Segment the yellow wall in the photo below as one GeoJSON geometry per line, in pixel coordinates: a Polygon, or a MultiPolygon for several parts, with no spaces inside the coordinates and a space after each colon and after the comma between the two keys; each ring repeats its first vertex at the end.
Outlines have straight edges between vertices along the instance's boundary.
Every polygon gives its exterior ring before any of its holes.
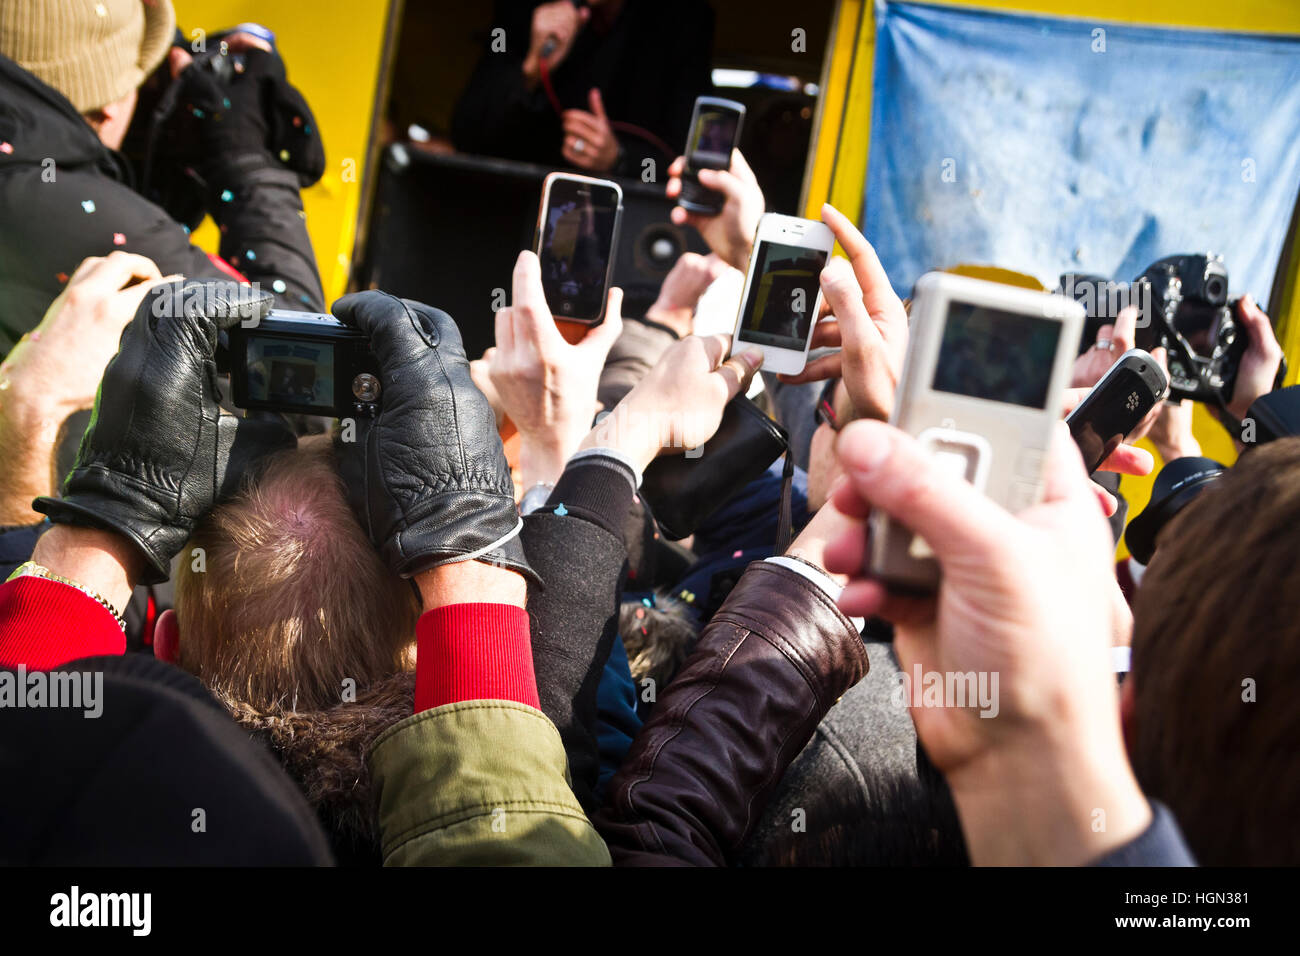
{"type": "MultiPolygon", "coordinates": [[[[860,209],[865,183],[870,135],[871,101],[875,30],[873,0],[840,0],[830,46],[830,59],[823,72],[823,87],[805,189],[805,215],[816,219],[822,202],[829,201],[852,216],[860,209]]],[[[1106,21],[1203,28],[1224,31],[1300,34],[1300,3],[1295,0],[1238,0],[1230,5],[1211,0],[956,0],[924,0],[932,4],[1036,13],[1106,21]]],[[[1279,337],[1289,360],[1288,385],[1300,381],[1300,263],[1295,262],[1281,302],[1273,304],[1279,337]]],[[[1237,456],[1230,436],[1200,404],[1194,410],[1194,430],[1205,456],[1230,465],[1237,456]]],[[[1149,499],[1153,476],[1142,479],[1126,477],[1123,485],[1131,516],[1139,514],[1149,499]]],[[[1140,444],[1155,454],[1149,441],[1140,444]]],[[[1016,263],[997,263],[1013,269],[1016,263]]],[[[1128,554],[1121,544],[1120,557],[1128,554]]]]}
{"type": "MultiPolygon", "coordinates": [[[[323,180],[303,193],[307,220],[328,302],[345,292],[359,208],[360,196],[389,7],[387,0],[241,0],[173,0],[179,25],[188,37],[195,27],[213,33],[242,22],[257,22],[273,31],[291,82],[301,90],[313,110],[324,140],[327,163],[323,180]]],[[[194,242],[215,253],[219,241],[215,228],[209,220],[195,234],[194,242]]]]}

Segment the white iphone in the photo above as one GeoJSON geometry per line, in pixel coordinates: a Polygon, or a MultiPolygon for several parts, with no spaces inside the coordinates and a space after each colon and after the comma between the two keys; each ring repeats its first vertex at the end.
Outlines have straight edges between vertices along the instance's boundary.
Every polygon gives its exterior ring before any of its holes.
{"type": "Polygon", "coordinates": [[[820,304],[820,275],[834,248],[834,235],[825,223],[777,214],[767,214],[760,218],[733,336],[732,353],[755,347],[763,350],[763,371],[797,374],[804,369],[813,327],[820,304]]]}
{"type": "MultiPolygon", "coordinates": [[[[1039,502],[1042,494],[1042,459],[1059,420],[1084,319],[1084,308],[1073,299],[945,273],[930,273],[919,279],[910,315],[909,346],[890,423],[915,436],[944,465],[1013,513],[1039,502]]],[[[901,523],[876,510],[871,517],[869,573],[900,592],[928,593],[939,585],[940,571],[929,544],[901,523]]]]}

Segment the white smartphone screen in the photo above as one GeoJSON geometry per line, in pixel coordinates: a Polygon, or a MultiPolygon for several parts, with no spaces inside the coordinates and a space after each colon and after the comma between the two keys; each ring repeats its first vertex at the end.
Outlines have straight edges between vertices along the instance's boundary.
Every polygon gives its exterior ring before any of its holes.
{"type": "Polygon", "coordinates": [[[803,352],[808,339],[819,289],[819,277],[829,257],[826,251],[760,240],[753,277],[743,309],[737,337],[740,342],[803,352]]]}

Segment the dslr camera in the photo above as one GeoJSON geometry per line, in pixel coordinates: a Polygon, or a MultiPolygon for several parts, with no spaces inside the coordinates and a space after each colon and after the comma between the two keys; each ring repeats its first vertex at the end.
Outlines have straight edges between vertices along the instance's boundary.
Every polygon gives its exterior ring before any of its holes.
{"type": "Polygon", "coordinates": [[[326,314],[274,310],[257,323],[236,325],[227,331],[224,364],[218,354],[218,370],[230,372],[231,402],[241,409],[339,418],[376,416],[381,394],[380,365],[363,333],[326,314]]]}
{"type": "MultiPolygon", "coordinates": [[[[1123,304],[1134,304],[1139,310],[1136,346],[1149,352],[1160,346],[1167,350],[1171,400],[1191,399],[1224,409],[1232,397],[1240,361],[1249,344],[1236,319],[1240,298],[1229,299],[1229,274],[1219,255],[1210,253],[1173,255],[1156,261],[1130,283],[1112,282],[1099,276],[1068,273],[1061,276],[1061,291],[1083,304],[1088,315],[1084,341],[1090,341],[1099,325],[1113,321],[1123,304]]],[[[1285,362],[1279,372],[1279,383],[1285,373],[1285,362]]]]}

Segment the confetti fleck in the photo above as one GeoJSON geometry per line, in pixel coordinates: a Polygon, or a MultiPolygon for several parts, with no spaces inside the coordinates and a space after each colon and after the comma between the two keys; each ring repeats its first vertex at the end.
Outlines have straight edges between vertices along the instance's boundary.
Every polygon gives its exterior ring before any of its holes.
{"type": "Polygon", "coordinates": [[[743,556],[743,550],[737,549],[732,555],[733,559],[737,559],[743,556]]]}
{"type": "Polygon", "coordinates": [[[644,618],[646,613],[644,608],[638,608],[636,612],[636,618],[639,620],[644,618]]]}
{"type": "Polygon", "coordinates": [[[222,202],[230,202],[233,200],[234,196],[233,192],[229,189],[224,189],[222,192],[220,197],[222,202]]]}
{"type": "Polygon", "coordinates": [[[566,516],[569,512],[561,502],[554,510],[554,514],[561,517],[566,516]]]}
{"type": "Polygon", "coordinates": [[[288,162],[290,158],[290,152],[286,149],[282,149],[279,154],[279,158],[280,158],[282,162],[288,162]]]}
{"type": "Polygon", "coordinates": [[[198,108],[193,108],[192,112],[195,117],[201,119],[205,116],[204,111],[198,108]]]}
{"type": "Polygon", "coordinates": [[[119,246],[123,245],[127,242],[125,235],[119,232],[120,233],[114,233],[113,238],[114,244],[119,246]]]}
{"type": "Polygon", "coordinates": [[[0,141],[0,153],[11,154],[13,153],[13,145],[6,141],[0,141]]]}
{"type": "Polygon", "coordinates": [[[642,604],[647,607],[653,607],[653,602],[650,597],[642,598],[642,604]]]}
{"type": "Polygon", "coordinates": [[[256,255],[255,251],[250,249],[251,250],[246,251],[245,256],[247,259],[251,261],[256,259],[256,255]]]}
{"type": "Polygon", "coordinates": [[[223,98],[223,106],[226,110],[231,108],[231,100],[228,98],[223,98]]]}
{"type": "Polygon", "coordinates": [[[286,283],[280,279],[276,279],[272,284],[273,290],[277,293],[282,293],[286,291],[286,283]]]}
{"type": "Polygon", "coordinates": [[[56,275],[56,280],[62,284],[67,282],[69,278],[68,274],[63,272],[59,272],[56,275]]]}
{"type": "Polygon", "coordinates": [[[85,200],[81,202],[82,209],[88,214],[93,214],[96,209],[96,203],[92,200],[85,200]]]}
{"type": "Polygon", "coordinates": [[[187,225],[183,225],[182,228],[186,235],[188,235],[191,233],[191,229],[187,225]]]}
{"type": "Polygon", "coordinates": [[[293,120],[293,125],[296,127],[302,127],[303,123],[301,116],[295,116],[293,120]]]}
{"type": "Polygon", "coordinates": [[[33,330],[30,334],[30,340],[33,342],[38,342],[41,340],[42,334],[39,330],[33,330]]]}

